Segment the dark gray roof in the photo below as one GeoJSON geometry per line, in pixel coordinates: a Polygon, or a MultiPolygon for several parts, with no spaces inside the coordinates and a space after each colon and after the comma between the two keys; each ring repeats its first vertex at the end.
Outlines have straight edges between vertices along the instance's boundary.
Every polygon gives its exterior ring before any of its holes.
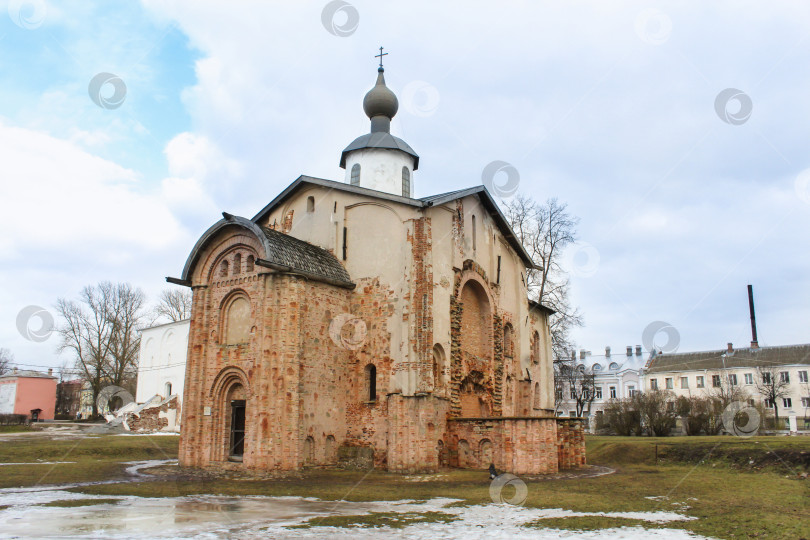
{"type": "Polygon", "coordinates": [[[785,365],[810,365],[810,344],[798,345],[735,349],[730,353],[725,349],[720,350],[688,353],[660,354],[650,359],[647,364],[646,373],[656,373],[674,371],[701,370],[708,370],[728,368],[746,368],[767,367],[785,365]]]}
{"type": "Polygon", "coordinates": [[[341,155],[340,164],[341,169],[346,167],[346,158],[349,152],[362,149],[371,148],[399,150],[415,158],[413,170],[417,170],[419,161],[419,157],[411,147],[403,140],[386,132],[371,132],[357,138],[344,149],[341,155]]]}
{"type": "Polygon", "coordinates": [[[311,279],[353,289],[355,286],[346,270],[333,254],[326,250],[293,237],[259,225],[246,218],[223,213],[224,218],[216,223],[205,232],[195,245],[186,262],[181,279],[167,278],[167,281],[187,286],[191,285],[191,275],[201,253],[210,240],[222,230],[229,227],[238,227],[251,231],[263,245],[264,255],[256,261],[257,265],[269,267],[280,271],[297,273],[311,279]]]}
{"type": "Polygon", "coordinates": [[[527,267],[535,267],[534,263],[531,258],[515,235],[499,207],[486,188],[482,185],[418,199],[409,198],[351,185],[341,182],[305,176],[301,176],[296,180],[252,218],[252,222],[259,222],[291,196],[302,184],[316,185],[345,192],[349,192],[417,207],[423,208],[450,202],[469,195],[478,195],[483,204],[497,224],[501,232],[512,247],[522,259],[527,267]]]}
{"type": "Polygon", "coordinates": [[[265,227],[261,227],[269,242],[270,248],[268,252],[266,261],[280,267],[285,267],[306,275],[323,277],[336,284],[354,285],[347,271],[332,253],[319,247],[286,234],[265,227]]]}

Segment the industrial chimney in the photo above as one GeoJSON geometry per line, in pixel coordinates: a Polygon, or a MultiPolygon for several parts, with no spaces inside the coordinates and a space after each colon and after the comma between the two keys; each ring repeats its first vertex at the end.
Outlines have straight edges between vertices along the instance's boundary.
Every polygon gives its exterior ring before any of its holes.
{"type": "Polygon", "coordinates": [[[755,349],[758,348],[758,344],[756,324],[754,303],[753,294],[753,287],[749,283],[747,287],[748,291],[749,306],[751,325],[752,335],[751,348],[755,349]]]}

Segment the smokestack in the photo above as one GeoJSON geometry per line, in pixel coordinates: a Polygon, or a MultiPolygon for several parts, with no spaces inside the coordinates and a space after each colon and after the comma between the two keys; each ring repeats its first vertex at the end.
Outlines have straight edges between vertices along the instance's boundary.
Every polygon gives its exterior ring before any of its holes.
{"type": "Polygon", "coordinates": [[[586,357],[587,352],[585,349],[581,349],[580,352],[580,359],[583,359],[583,361],[586,357]]]}
{"type": "Polygon", "coordinates": [[[747,285],[748,291],[749,306],[751,325],[752,335],[751,348],[758,348],[758,344],[756,324],[754,303],[753,294],[753,288],[751,284],[747,285]]]}
{"type": "Polygon", "coordinates": [[[608,359],[610,357],[611,349],[609,346],[606,346],[605,349],[605,355],[608,359]]]}
{"type": "Polygon", "coordinates": [[[571,360],[574,361],[576,360],[576,351],[574,350],[572,350],[571,355],[571,360]]]}
{"type": "Polygon", "coordinates": [[[732,353],[733,351],[733,344],[729,342],[727,345],[727,351],[728,353],[732,353]]]}
{"type": "Polygon", "coordinates": [[[50,368],[48,370],[48,375],[51,376],[52,376],[53,372],[53,370],[54,369],[50,368]]]}
{"type": "Polygon", "coordinates": [[[632,356],[632,346],[627,346],[626,349],[626,354],[628,357],[632,356]]]}
{"type": "Polygon", "coordinates": [[[636,345],[636,354],[637,356],[641,356],[642,354],[642,346],[640,345],[636,345]]]}

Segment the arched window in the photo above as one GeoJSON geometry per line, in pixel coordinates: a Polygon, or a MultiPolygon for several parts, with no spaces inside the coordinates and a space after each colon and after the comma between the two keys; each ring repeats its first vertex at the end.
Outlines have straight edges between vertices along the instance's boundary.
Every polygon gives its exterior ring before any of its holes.
{"type": "Polygon", "coordinates": [[[350,184],[353,186],[359,186],[360,180],[360,169],[361,169],[359,164],[354,164],[351,170],[351,177],[350,184]]]}
{"type": "Polygon", "coordinates": [[[410,197],[410,172],[406,166],[402,166],[402,197],[410,197]]]}
{"type": "Polygon", "coordinates": [[[234,257],[234,263],[233,272],[235,275],[241,273],[241,254],[237,253],[234,257]]]}
{"type": "Polygon", "coordinates": [[[229,268],[229,264],[227,260],[223,260],[220,267],[220,276],[222,277],[226,277],[228,276],[229,268]]]}
{"type": "Polygon", "coordinates": [[[445,357],[443,349],[441,345],[437,343],[433,348],[433,373],[434,389],[438,388],[441,384],[441,378],[444,365],[444,357],[445,357]]]}
{"type": "Polygon", "coordinates": [[[224,315],[225,327],[223,333],[225,337],[225,344],[230,345],[240,344],[249,342],[251,323],[251,310],[250,303],[245,296],[238,296],[224,306],[224,315]]]}
{"type": "Polygon", "coordinates": [[[314,464],[315,460],[315,445],[313,436],[308,436],[304,442],[304,461],[305,465],[310,465],[314,464]]]}
{"type": "Polygon", "coordinates": [[[373,364],[369,364],[365,368],[365,372],[366,386],[367,394],[366,392],[367,401],[376,401],[376,368],[373,364]]]}
{"type": "Polygon", "coordinates": [[[472,244],[473,250],[475,250],[477,246],[477,241],[476,222],[476,218],[473,214],[472,219],[472,244]]]}
{"type": "Polygon", "coordinates": [[[503,344],[503,350],[504,356],[511,358],[514,356],[513,349],[513,329],[511,324],[507,323],[504,327],[503,344]]]}
{"type": "Polygon", "coordinates": [[[540,402],[541,404],[540,386],[539,382],[536,382],[534,388],[534,393],[533,406],[536,410],[541,408],[540,402]]]}
{"type": "Polygon", "coordinates": [[[255,259],[253,255],[249,255],[246,260],[246,272],[252,272],[254,271],[254,267],[255,259]]]}
{"type": "Polygon", "coordinates": [[[592,366],[591,370],[595,372],[603,370],[601,364],[597,363],[596,363],[592,366]]]}
{"type": "Polygon", "coordinates": [[[531,354],[533,363],[540,363],[540,339],[539,332],[535,331],[532,337],[531,350],[531,354]]]}
{"type": "Polygon", "coordinates": [[[314,196],[309,196],[307,199],[307,212],[314,212],[315,206],[315,201],[314,196]]]}
{"type": "Polygon", "coordinates": [[[166,382],[165,385],[165,391],[164,389],[165,396],[163,397],[167,398],[172,395],[172,386],[171,382],[166,382]]]}
{"type": "Polygon", "coordinates": [[[613,371],[620,369],[618,363],[614,362],[609,365],[609,369],[613,371]]]}

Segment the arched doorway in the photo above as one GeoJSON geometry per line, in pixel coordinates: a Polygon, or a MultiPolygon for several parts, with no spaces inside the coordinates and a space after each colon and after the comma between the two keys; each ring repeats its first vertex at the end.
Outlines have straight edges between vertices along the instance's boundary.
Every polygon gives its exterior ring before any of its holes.
{"type": "Polygon", "coordinates": [[[244,388],[241,384],[234,384],[228,393],[228,398],[227,402],[230,410],[229,437],[228,459],[232,461],[237,461],[241,462],[245,451],[246,403],[244,388]]]}

